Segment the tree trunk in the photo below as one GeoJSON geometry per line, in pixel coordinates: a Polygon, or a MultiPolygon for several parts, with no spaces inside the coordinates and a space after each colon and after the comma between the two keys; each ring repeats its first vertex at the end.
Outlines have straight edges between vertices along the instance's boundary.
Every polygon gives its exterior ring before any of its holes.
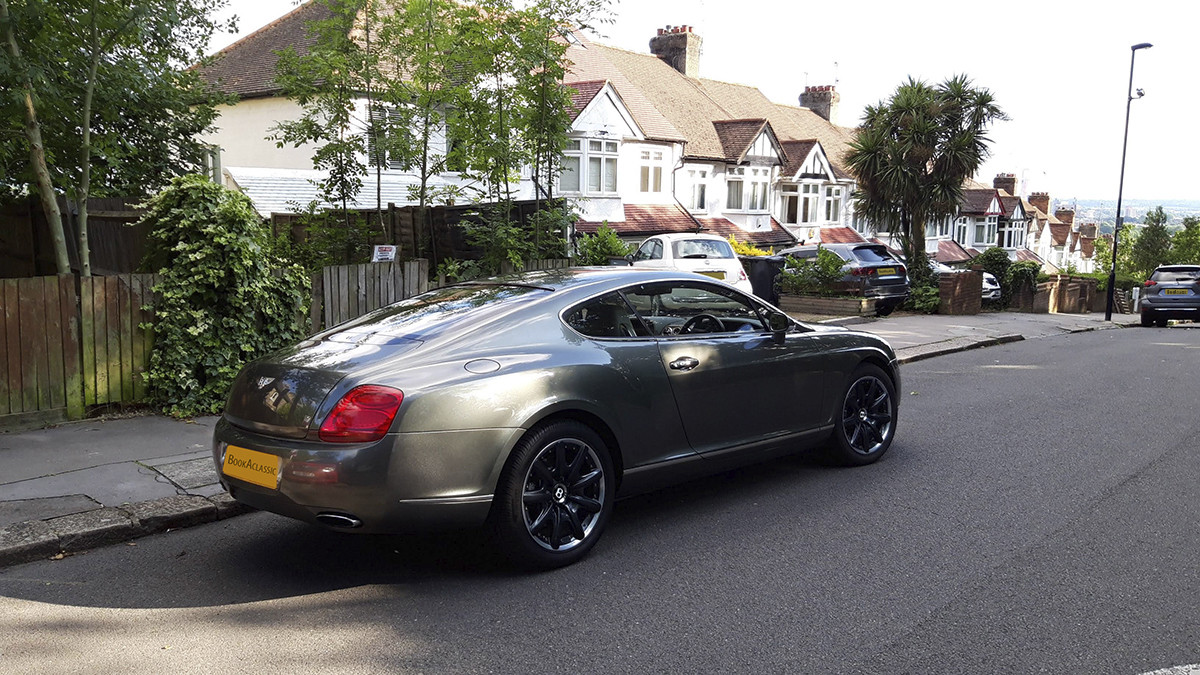
{"type": "MultiPolygon", "coordinates": [[[[80,180],[77,197],[77,230],[80,273],[82,277],[87,278],[91,276],[89,239],[88,238],[88,201],[90,190],[91,148],[91,111],[100,57],[98,38],[95,34],[95,24],[93,20],[93,50],[88,79],[85,85],[84,99],[80,116],[81,141],[80,158],[80,180]]],[[[96,11],[96,3],[93,3],[93,16],[96,11]]]]}
{"type": "MultiPolygon", "coordinates": [[[[54,248],[56,264],[58,274],[70,274],[71,270],[66,245],[61,214],[45,157],[44,144],[39,123],[37,117],[32,84],[26,75],[22,82],[25,124],[24,132],[30,146],[31,163],[34,171],[37,189],[46,218],[54,248]]],[[[4,30],[4,39],[15,62],[19,64],[21,60],[21,52],[15,37],[8,9],[7,0],[0,0],[0,24],[4,30]]]]}

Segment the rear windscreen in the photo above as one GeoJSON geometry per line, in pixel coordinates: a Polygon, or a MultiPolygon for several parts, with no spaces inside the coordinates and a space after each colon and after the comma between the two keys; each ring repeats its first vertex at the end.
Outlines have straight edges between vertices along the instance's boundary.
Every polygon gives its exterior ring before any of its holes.
{"type": "Polygon", "coordinates": [[[706,239],[688,239],[674,242],[673,248],[674,258],[694,258],[698,259],[727,258],[734,258],[734,253],[730,244],[726,241],[706,239]]]}
{"type": "Polygon", "coordinates": [[[1182,281],[1191,281],[1200,278],[1200,268],[1193,269],[1159,270],[1155,271],[1151,278],[1155,281],[1165,282],[1182,281]]]}
{"type": "Polygon", "coordinates": [[[897,262],[883,246],[866,246],[864,247],[856,247],[853,251],[854,256],[860,261],[866,263],[893,262],[897,262]]]}

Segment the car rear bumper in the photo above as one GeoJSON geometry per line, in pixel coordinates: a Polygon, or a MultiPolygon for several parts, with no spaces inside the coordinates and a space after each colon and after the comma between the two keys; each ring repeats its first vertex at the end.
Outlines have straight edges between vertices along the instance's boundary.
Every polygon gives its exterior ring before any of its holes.
{"type": "Polygon", "coordinates": [[[509,450],[523,431],[519,429],[491,429],[428,433],[390,434],[378,443],[337,445],[268,437],[236,427],[222,417],[214,430],[213,457],[221,484],[238,502],[299,520],[362,533],[395,533],[450,529],[481,525],[488,515],[497,478],[509,450]],[[266,487],[226,474],[222,466],[227,447],[232,445],[279,458],[279,476],[275,487],[266,487]],[[304,478],[304,471],[326,472],[323,480],[304,478]]]}
{"type": "Polygon", "coordinates": [[[1200,304],[1195,303],[1187,304],[1168,302],[1151,302],[1143,298],[1140,308],[1141,316],[1154,318],[1171,319],[1200,320],[1200,304]]]}

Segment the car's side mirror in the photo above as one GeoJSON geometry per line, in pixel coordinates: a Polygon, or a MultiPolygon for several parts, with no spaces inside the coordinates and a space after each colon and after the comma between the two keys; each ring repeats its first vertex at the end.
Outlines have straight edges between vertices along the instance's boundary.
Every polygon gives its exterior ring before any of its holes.
{"type": "Polygon", "coordinates": [[[781,312],[773,312],[769,314],[767,319],[769,328],[775,341],[779,343],[783,342],[785,334],[791,325],[791,320],[787,315],[781,312]]]}

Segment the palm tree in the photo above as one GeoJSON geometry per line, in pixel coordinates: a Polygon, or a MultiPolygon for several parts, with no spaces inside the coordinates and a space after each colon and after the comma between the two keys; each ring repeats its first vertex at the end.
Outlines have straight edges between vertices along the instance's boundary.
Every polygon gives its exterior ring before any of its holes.
{"type": "Polygon", "coordinates": [[[846,161],[859,184],[855,196],[857,210],[879,231],[885,229],[899,240],[912,274],[923,277],[929,273],[924,243],[926,223],[954,214],[961,197],[963,181],[975,173],[989,153],[986,131],[993,122],[1007,119],[988,90],[973,88],[969,77],[958,75],[935,87],[911,78],[899,87],[889,100],[867,108],[846,161]]]}

